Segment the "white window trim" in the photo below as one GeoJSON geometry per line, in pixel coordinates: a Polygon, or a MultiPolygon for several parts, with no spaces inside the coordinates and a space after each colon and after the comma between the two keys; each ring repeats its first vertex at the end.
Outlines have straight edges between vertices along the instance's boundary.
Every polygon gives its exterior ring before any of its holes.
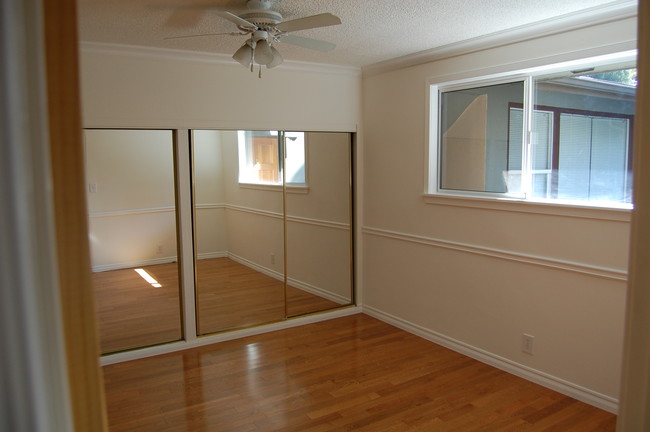
{"type": "Polygon", "coordinates": [[[598,206],[598,204],[584,205],[583,202],[555,200],[529,200],[508,198],[503,196],[493,197],[464,196],[447,194],[423,194],[423,199],[426,204],[500,211],[508,212],[560,216],[587,219],[593,219],[618,222],[631,222],[631,209],[627,207],[598,206]]]}
{"type": "MultiPolygon", "coordinates": [[[[486,86],[524,80],[524,107],[528,106],[527,102],[532,98],[534,89],[532,83],[535,76],[564,72],[568,70],[632,61],[636,60],[637,50],[630,50],[622,52],[556,63],[550,59],[548,65],[488,74],[482,74],[480,70],[468,77],[466,73],[459,79],[452,76],[434,77],[426,79],[426,123],[424,169],[424,188],[423,199],[425,203],[429,204],[479,208],[530,213],[559,215],[595,219],[629,222],[633,204],[628,204],[609,202],[605,203],[592,201],[573,201],[554,199],[543,200],[511,195],[504,193],[478,192],[455,190],[447,190],[439,188],[439,171],[440,149],[438,140],[439,102],[440,91],[451,91],[476,86],[486,86]]],[[[530,162],[526,156],[532,141],[525,136],[523,153],[526,164],[522,164],[522,182],[530,177],[530,162]]],[[[532,121],[531,114],[524,109],[524,135],[530,135],[532,121]]]]}

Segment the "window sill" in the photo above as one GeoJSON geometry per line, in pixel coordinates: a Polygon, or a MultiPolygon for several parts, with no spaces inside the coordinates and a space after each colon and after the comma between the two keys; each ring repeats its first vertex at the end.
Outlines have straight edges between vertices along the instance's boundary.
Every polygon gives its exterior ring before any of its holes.
{"type": "Polygon", "coordinates": [[[603,207],[592,204],[580,204],[574,203],[524,200],[508,198],[493,198],[473,197],[439,194],[424,194],[423,199],[426,204],[493,210],[498,211],[515,212],[548,215],[622,222],[630,222],[632,205],[621,204],[621,208],[603,207]]]}
{"type": "MultiPolygon", "coordinates": [[[[282,185],[267,184],[245,183],[239,183],[240,188],[259,190],[280,192],[284,189],[282,185]]],[[[286,186],[287,193],[300,194],[308,194],[310,190],[308,185],[294,186],[286,186]]]]}

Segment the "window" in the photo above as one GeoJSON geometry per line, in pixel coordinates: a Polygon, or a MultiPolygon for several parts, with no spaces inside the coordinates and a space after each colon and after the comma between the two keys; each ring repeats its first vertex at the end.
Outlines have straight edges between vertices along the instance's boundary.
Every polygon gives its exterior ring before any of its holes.
{"type": "Polygon", "coordinates": [[[305,134],[301,132],[254,131],[238,131],[239,183],[271,185],[283,185],[283,175],[286,175],[286,183],[291,185],[298,186],[306,184],[305,143],[305,134]],[[282,155],[284,153],[284,167],[281,161],[283,160],[282,155]],[[284,140],[284,147],[280,145],[284,140]]]}
{"type": "Polygon", "coordinates": [[[576,202],[614,207],[631,205],[632,177],[632,134],[634,118],[636,83],[636,69],[628,64],[614,67],[605,65],[577,71],[553,70],[553,74],[520,74],[482,81],[433,85],[431,89],[431,131],[429,192],[435,194],[486,197],[506,197],[515,199],[571,203],[576,202]]]}

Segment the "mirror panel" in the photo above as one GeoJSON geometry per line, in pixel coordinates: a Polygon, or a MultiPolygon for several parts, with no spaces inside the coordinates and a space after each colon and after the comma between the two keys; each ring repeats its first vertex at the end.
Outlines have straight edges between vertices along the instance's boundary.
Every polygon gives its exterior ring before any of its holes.
{"type": "Polygon", "coordinates": [[[94,287],[98,320],[101,354],[109,353],[179,340],[182,336],[177,246],[173,134],[168,130],[85,130],[87,197],[89,217],[89,231],[94,287]]]}
{"type": "Polygon", "coordinates": [[[351,137],[350,133],[286,132],[285,137],[287,164],[286,175],[287,179],[286,202],[287,316],[296,316],[331,309],[352,303],[351,171],[351,137]],[[298,169],[291,169],[292,152],[300,153],[300,140],[304,140],[304,165],[302,182],[290,183],[298,169]]]}
{"type": "Polygon", "coordinates": [[[277,133],[269,131],[204,131],[195,130],[192,135],[193,153],[197,318],[198,334],[202,335],[230,329],[247,327],[285,319],[284,277],[283,200],[278,166],[279,156],[277,133]]]}

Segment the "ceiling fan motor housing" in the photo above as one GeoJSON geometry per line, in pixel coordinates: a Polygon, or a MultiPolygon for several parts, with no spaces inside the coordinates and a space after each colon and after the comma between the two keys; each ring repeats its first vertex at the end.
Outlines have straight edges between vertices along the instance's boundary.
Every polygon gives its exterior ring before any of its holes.
{"type": "Polygon", "coordinates": [[[246,12],[239,15],[242,18],[254,24],[259,28],[265,29],[270,28],[282,22],[282,15],[278,12],[270,10],[264,10],[261,9],[257,10],[250,10],[246,12]]]}

